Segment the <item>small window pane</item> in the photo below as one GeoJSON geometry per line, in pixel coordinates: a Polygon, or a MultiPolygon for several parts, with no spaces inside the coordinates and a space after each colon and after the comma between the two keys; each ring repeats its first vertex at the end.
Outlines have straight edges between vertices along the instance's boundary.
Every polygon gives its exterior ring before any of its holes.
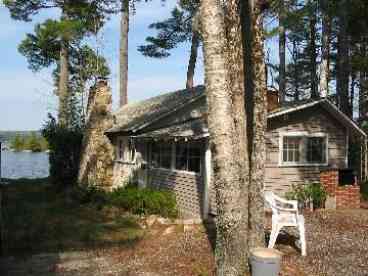
{"type": "Polygon", "coordinates": [[[188,170],[191,171],[199,173],[200,171],[200,158],[198,157],[193,157],[189,159],[188,170]]]}
{"type": "Polygon", "coordinates": [[[176,148],[176,164],[175,168],[178,170],[189,171],[198,173],[200,172],[201,164],[201,145],[196,143],[177,143],[176,148]]]}
{"type": "Polygon", "coordinates": [[[283,162],[288,162],[295,163],[300,162],[300,156],[301,156],[300,152],[301,148],[300,145],[302,141],[302,137],[289,137],[285,136],[284,138],[283,136],[283,150],[282,155],[283,153],[283,159],[282,157],[283,162]]]}
{"type": "Polygon", "coordinates": [[[326,161],[326,138],[324,137],[309,137],[307,141],[307,161],[310,163],[325,163],[326,161]]]}
{"type": "Polygon", "coordinates": [[[151,153],[151,166],[155,168],[158,168],[160,163],[160,151],[159,146],[155,143],[152,144],[151,153]]]}

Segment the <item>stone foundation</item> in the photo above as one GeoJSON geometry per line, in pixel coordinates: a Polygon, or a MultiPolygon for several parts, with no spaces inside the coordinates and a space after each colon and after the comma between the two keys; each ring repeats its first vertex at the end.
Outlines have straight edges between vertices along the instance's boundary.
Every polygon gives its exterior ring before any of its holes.
{"type": "Polygon", "coordinates": [[[321,172],[320,177],[320,182],[322,186],[323,186],[327,193],[327,197],[325,207],[329,209],[355,209],[360,208],[360,187],[356,184],[356,179],[352,185],[339,186],[339,169],[332,169],[326,170],[321,172]]]}

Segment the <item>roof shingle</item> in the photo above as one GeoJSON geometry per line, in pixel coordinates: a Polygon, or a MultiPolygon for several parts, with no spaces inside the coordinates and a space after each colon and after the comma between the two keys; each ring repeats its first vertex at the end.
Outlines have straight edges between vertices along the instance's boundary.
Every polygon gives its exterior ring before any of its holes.
{"type": "Polygon", "coordinates": [[[143,126],[153,122],[159,119],[163,116],[176,110],[186,104],[204,96],[204,86],[198,86],[190,90],[186,89],[164,94],[145,100],[124,106],[115,113],[116,122],[113,128],[107,131],[107,133],[135,131],[143,126]]]}

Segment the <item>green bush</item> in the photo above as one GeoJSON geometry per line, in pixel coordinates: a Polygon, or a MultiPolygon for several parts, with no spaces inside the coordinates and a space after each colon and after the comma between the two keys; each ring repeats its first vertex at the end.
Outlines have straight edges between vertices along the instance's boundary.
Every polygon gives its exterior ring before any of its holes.
{"type": "Polygon", "coordinates": [[[133,214],[146,215],[154,214],[163,216],[164,217],[177,217],[178,213],[177,210],[176,199],[174,193],[169,191],[163,190],[158,190],[147,188],[140,188],[129,185],[129,186],[122,188],[115,189],[112,193],[109,194],[111,204],[125,209],[133,213],[133,214]]]}
{"type": "Polygon", "coordinates": [[[79,127],[66,127],[58,125],[55,119],[49,114],[49,120],[42,130],[42,134],[48,142],[50,150],[49,156],[50,166],[50,178],[52,183],[62,187],[69,186],[77,182],[81,150],[81,147],[83,135],[83,130],[79,127]]]}
{"type": "Polygon", "coordinates": [[[72,195],[75,200],[82,204],[90,204],[88,203],[96,204],[100,206],[107,203],[108,201],[108,194],[104,191],[95,186],[91,185],[87,186],[77,186],[73,188],[73,190],[72,195]]]}
{"type": "Polygon", "coordinates": [[[360,189],[361,195],[363,199],[368,201],[368,181],[363,182],[360,186],[360,189]]]}
{"type": "Polygon", "coordinates": [[[311,202],[313,203],[313,208],[318,208],[323,207],[327,196],[327,194],[323,187],[320,183],[316,182],[314,183],[309,183],[304,185],[292,186],[291,190],[290,191],[286,193],[286,198],[296,200],[303,203],[305,205],[306,205],[311,202]]]}

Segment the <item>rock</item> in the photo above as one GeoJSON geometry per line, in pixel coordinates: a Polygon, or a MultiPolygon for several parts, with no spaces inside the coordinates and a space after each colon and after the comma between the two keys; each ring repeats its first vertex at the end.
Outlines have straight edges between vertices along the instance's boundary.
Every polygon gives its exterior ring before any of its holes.
{"type": "Polygon", "coordinates": [[[194,230],[194,225],[186,224],[184,224],[184,232],[189,232],[194,230]]]}
{"type": "Polygon", "coordinates": [[[155,215],[151,215],[147,217],[145,223],[146,221],[146,225],[149,227],[150,227],[157,221],[158,217],[155,215]]]}
{"type": "Polygon", "coordinates": [[[170,227],[166,228],[162,234],[163,235],[165,236],[171,234],[175,232],[175,226],[168,226],[170,227]]]}
{"type": "Polygon", "coordinates": [[[163,225],[173,224],[172,223],[172,221],[168,219],[160,217],[158,219],[157,217],[157,222],[163,225]]]}

